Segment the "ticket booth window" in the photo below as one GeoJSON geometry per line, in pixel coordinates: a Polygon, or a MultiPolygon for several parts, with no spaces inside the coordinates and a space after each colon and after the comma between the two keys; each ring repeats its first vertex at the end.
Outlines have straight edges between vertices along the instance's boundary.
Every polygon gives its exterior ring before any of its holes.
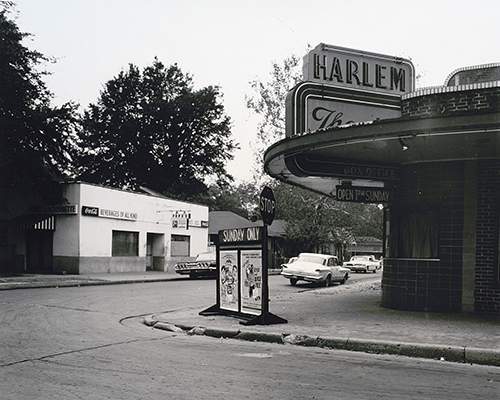
{"type": "Polygon", "coordinates": [[[410,210],[398,210],[392,213],[392,219],[390,239],[390,245],[391,257],[398,258],[411,258],[424,259],[439,258],[439,211],[432,209],[412,209],[410,210]]]}

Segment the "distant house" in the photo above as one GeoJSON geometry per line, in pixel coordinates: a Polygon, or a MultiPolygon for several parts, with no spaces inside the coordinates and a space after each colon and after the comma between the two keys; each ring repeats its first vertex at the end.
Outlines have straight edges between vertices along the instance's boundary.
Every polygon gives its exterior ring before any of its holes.
{"type": "Polygon", "coordinates": [[[353,255],[373,255],[378,258],[382,257],[383,251],[383,240],[372,237],[356,237],[346,248],[346,252],[349,257],[353,255]]]}

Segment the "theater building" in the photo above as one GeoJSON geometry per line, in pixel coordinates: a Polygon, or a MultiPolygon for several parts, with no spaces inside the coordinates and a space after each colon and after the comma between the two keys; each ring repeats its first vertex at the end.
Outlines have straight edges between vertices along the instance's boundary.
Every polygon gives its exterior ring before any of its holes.
{"type": "Polygon", "coordinates": [[[321,44],[306,55],[304,61],[304,81],[290,91],[287,98],[287,137],[268,148],[264,158],[265,170],[269,175],[288,183],[312,190],[338,200],[384,204],[384,268],[382,282],[382,306],[395,309],[448,312],[468,312],[500,314],[500,63],[459,68],[446,77],[443,86],[414,89],[415,71],[409,60],[374,53],[321,44]]]}
{"type": "Polygon", "coordinates": [[[63,184],[64,204],[50,205],[40,203],[33,199],[20,198],[10,209],[17,215],[4,222],[4,237],[1,249],[1,269],[9,271],[84,274],[132,272],[142,272],[147,270],[172,271],[177,261],[190,259],[199,253],[207,251],[209,236],[209,207],[170,199],[143,188],[141,192],[124,191],[81,182],[63,184]]]}

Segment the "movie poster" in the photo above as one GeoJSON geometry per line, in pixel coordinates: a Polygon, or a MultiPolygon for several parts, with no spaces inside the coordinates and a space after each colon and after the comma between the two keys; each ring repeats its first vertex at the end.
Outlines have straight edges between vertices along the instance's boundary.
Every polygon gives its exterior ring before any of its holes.
{"type": "Polygon", "coordinates": [[[262,250],[241,250],[241,274],[240,278],[242,302],[242,312],[259,315],[262,310],[262,250]]]}
{"type": "Polygon", "coordinates": [[[220,283],[220,308],[223,309],[239,312],[238,305],[238,290],[239,282],[238,278],[237,250],[231,250],[229,251],[220,251],[220,277],[219,275],[220,283]]]}

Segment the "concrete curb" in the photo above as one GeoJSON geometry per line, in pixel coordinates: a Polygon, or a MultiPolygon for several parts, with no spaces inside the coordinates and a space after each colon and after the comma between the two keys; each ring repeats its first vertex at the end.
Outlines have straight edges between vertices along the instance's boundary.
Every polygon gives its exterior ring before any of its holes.
{"type": "Polygon", "coordinates": [[[500,367],[500,351],[488,349],[461,347],[463,346],[450,346],[426,344],[412,344],[408,343],[350,338],[320,337],[312,337],[307,335],[293,334],[284,334],[251,332],[238,330],[226,330],[167,323],[156,320],[154,315],[144,318],[144,323],[148,326],[174,332],[184,332],[191,335],[202,335],[217,338],[230,338],[242,340],[295,345],[326,348],[336,350],[343,350],[363,352],[377,354],[386,354],[410,357],[432,359],[449,362],[476,364],[500,367]]]}
{"type": "Polygon", "coordinates": [[[165,282],[184,279],[186,278],[174,276],[174,277],[161,278],[152,280],[153,279],[143,279],[115,280],[117,281],[109,280],[104,280],[82,281],[74,282],[62,280],[59,282],[49,283],[39,282],[20,284],[0,283],[0,290],[8,290],[31,289],[41,289],[75,287],[96,286],[113,285],[126,284],[149,283],[165,282]]]}

